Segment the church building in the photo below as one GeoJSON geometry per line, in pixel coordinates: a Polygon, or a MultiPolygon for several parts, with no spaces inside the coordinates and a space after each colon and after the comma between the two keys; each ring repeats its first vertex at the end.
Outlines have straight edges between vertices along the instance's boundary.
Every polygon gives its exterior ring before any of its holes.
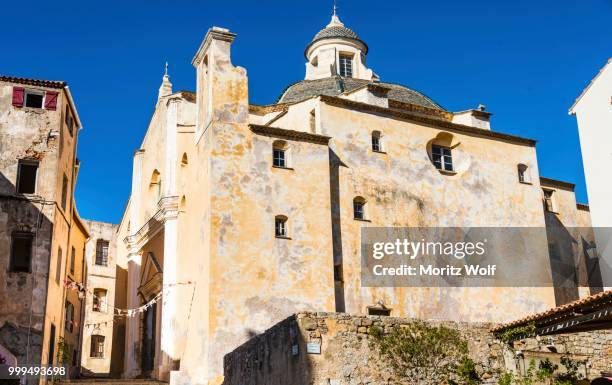
{"type": "MultiPolygon", "coordinates": [[[[250,104],[247,70],[232,63],[231,48],[236,35],[225,28],[210,28],[192,60],[196,75],[195,91],[174,91],[166,72],[153,114],[141,145],[134,153],[131,194],[118,230],[117,259],[127,261],[127,309],[143,309],[126,317],[124,377],[133,378],[141,376],[167,380],[172,384],[221,384],[224,355],[289,315],[302,311],[354,313],[451,320],[506,322],[591,293],[588,288],[560,295],[552,283],[546,287],[435,288],[391,287],[363,287],[360,277],[362,227],[546,227],[548,214],[567,227],[590,226],[588,206],[577,204],[571,183],[540,178],[534,140],[495,131],[484,106],[457,112],[448,111],[426,95],[379,75],[367,65],[368,45],[335,14],[305,47],[305,79],[288,86],[271,106],[250,104]]],[[[554,270],[545,244],[533,246],[540,251],[523,255],[546,277],[554,270]]]]}

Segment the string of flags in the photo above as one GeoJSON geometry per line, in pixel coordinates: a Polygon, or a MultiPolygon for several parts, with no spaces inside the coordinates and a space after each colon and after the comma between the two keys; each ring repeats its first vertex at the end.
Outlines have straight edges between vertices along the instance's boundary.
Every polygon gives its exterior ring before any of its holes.
{"type": "MultiPolygon", "coordinates": [[[[153,298],[146,303],[136,308],[124,309],[113,307],[113,318],[107,321],[84,323],[84,327],[92,327],[96,328],[103,325],[112,324],[116,317],[125,317],[129,318],[138,316],[146,311],[162,299],[163,292],[168,288],[183,285],[191,285],[193,281],[191,281],[164,284],[161,291],[154,296],[153,298]]],[[[83,283],[74,281],[64,280],[64,287],[70,290],[78,291],[78,295],[80,299],[84,298],[86,293],[90,294],[101,303],[106,300],[94,294],[94,291],[85,287],[83,283]]],[[[77,321],[73,321],[73,325],[78,325],[77,321]]]]}

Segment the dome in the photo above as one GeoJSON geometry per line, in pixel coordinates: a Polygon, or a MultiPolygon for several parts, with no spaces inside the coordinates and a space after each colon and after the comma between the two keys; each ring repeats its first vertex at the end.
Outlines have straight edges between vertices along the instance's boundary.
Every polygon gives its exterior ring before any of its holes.
{"type": "Polygon", "coordinates": [[[321,30],[316,34],[308,45],[305,50],[305,56],[312,45],[319,41],[326,39],[340,39],[351,40],[356,42],[364,46],[364,54],[367,54],[368,48],[366,43],[352,30],[344,26],[344,24],[339,20],[338,16],[334,13],[331,21],[325,28],[321,30]]]}
{"type": "Polygon", "coordinates": [[[279,97],[277,103],[296,103],[319,95],[336,96],[344,92],[353,90],[368,84],[373,84],[389,89],[387,96],[390,99],[405,103],[413,104],[440,110],[444,110],[443,108],[428,97],[417,91],[402,85],[392,83],[380,82],[375,82],[363,79],[349,78],[345,78],[338,76],[331,77],[314,80],[303,80],[288,86],[285,90],[279,97]]]}

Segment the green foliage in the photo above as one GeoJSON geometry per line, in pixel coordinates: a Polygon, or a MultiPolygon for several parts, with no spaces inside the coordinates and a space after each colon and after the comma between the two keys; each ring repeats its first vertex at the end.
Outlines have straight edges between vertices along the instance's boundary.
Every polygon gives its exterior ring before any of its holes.
{"type": "Polygon", "coordinates": [[[531,323],[530,324],[507,329],[502,332],[497,334],[497,336],[501,341],[505,343],[509,343],[517,339],[523,335],[530,335],[534,333],[536,329],[535,324],[531,323]]]}
{"type": "Polygon", "coordinates": [[[470,358],[464,355],[460,361],[457,367],[456,374],[463,384],[470,385],[475,385],[480,383],[480,378],[476,370],[475,362],[470,358]]]}
{"type": "Polygon", "coordinates": [[[57,356],[57,360],[58,364],[63,365],[72,365],[72,354],[71,356],[72,349],[71,345],[65,341],[64,337],[60,337],[58,343],[57,356]]]}
{"type": "Polygon", "coordinates": [[[415,379],[419,384],[438,384],[443,381],[457,379],[468,385],[476,384],[479,380],[476,374],[474,363],[467,357],[468,350],[467,343],[456,330],[441,326],[432,326],[422,321],[417,320],[401,327],[396,327],[389,334],[384,334],[380,328],[372,328],[370,333],[382,356],[394,370],[398,377],[414,383],[415,379]]]}
{"type": "Polygon", "coordinates": [[[536,384],[559,385],[576,385],[584,377],[579,372],[580,365],[584,365],[585,361],[575,361],[566,356],[561,358],[561,363],[565,368],[565,372],[558,373],[559,365],[552,363],[548,358],[540,362],[536,370],[535,360],[531,360],[527,369],[525,375],[519,375],[509,372],[501,374],[498,381],[499,385],[532,385],[536,384]]]}
{"type": "Polygon", "coordinates": [[[514,373],[510,372],[506,372],[502,374],[501,374],[499,378],[498,383],[500,385],[512,385],[514,382],[514,373]]]}

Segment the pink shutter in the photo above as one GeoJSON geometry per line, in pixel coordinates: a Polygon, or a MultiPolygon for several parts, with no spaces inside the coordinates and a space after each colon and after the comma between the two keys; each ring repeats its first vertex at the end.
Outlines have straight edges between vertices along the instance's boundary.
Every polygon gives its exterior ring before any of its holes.
{"type": "Polygon", "coordinates": [[[44,108],[48,110],[55,110],[57,105],[58,92],[52,91],[46,91],[45,100],[45,104],[44,108]]]}
{"type": "Polygon", "coordinates": [[[18,107],[23,107],[24,101],[24,91],[25,91],[23,87],[13,87],[12,104],[13,106],[18,107]]]}

